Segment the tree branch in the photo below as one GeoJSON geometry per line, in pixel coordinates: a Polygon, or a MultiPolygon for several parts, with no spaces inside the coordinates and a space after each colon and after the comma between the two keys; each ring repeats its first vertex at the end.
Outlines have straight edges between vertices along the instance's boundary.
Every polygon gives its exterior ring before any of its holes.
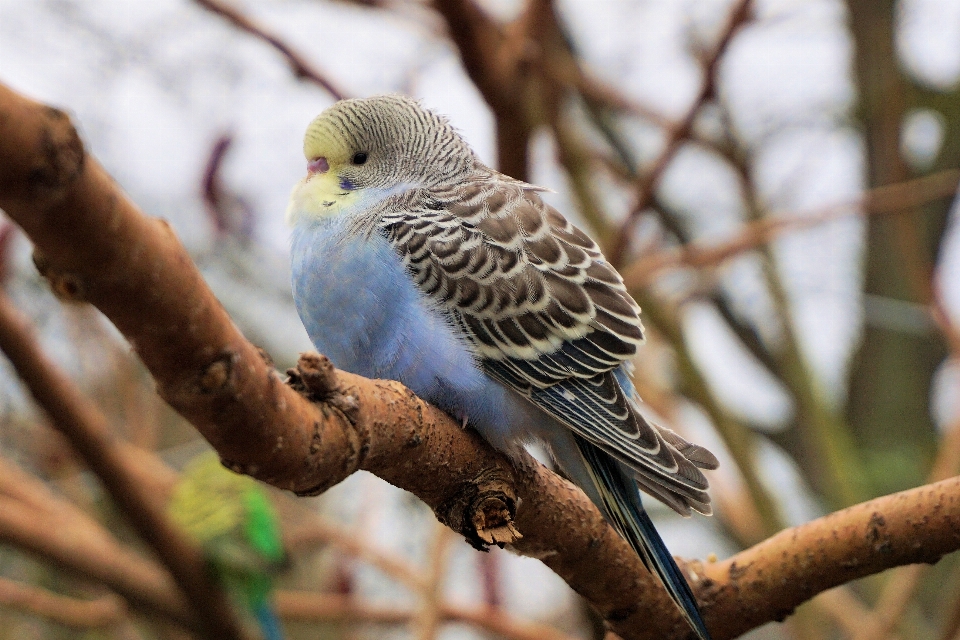
{"type": "MultiPolygon", "coordinates": [[[[597,608],[624,639],[683,638],[689,632],[668,597],[581,492],[524,455],[512,462],[395,382],[371,381],[335,370],[319,355],[301,359],[299,382],[319,402],[311,402],[282,383],[230,321],[167,226],[138,212],[93,159],[85,156],[77,134],[62,112],[33,103],[0,86],[0,204],[36,243],[45,273],[60,294],[93,302],[124,332],[156,379],[160,391],[234,466],[283,488],[314,494],[362,467],[417,495],[433,508],[441,520],[473,541],[511,541],[518,552],[541,559],[597,608]]],[[[960,477],[866,503],[780,534],[724,562],[702,566],[691,579],[715,639],[730,638],[765,621],[783,618],[797,605],[823,589],[899,564],[932,561],[960,546],[960,477]]],[[[92,559],[57,548],[65,563],[86,562],[91,573],[101,570],[92,559]]],[[[38,536],[55,534],[34,523],[30,509],[14,525],[31,529],[38,536]]],[[[5,523],[15,510],[0,509],[5,523]]]]}
{"type": "Polygon", "coordinates": [[[107,627],[119,623],[126,613],[124,602],[113,595],[106,595],[93,600],[82,600],[57,594],[48,590],[0,577],[0,606],[31,614],[76,629],[86,629],[107,627]]]}
{"type": "Polygon", "coordinates": [[[645,605],[660,587],[582,493],[525,455],[512,462],[470,431],[463,431],[450,417],[422,402],[397,382],[373,381],[333,369],[324,357],[302,359],[300,375],[318,402],[311,402],[286,385],[230,321],[167,224],[144,216],[120,191],[95,160],[85,155],[76,132],[63,112],[36,104],[0,86],[0,205],[35,243],[40,268],[60,295],[94,304],[120,329],[155,378],[160,395],[194,425],[232,467],[281,488],[304,494],[316,494],[363,468],[416,495],[433,508],[440,520],[475,543],[512,543],[518,552],[540,558],[609,618],[626,639],[655,613],[645,605]]]}
{"type": "Polygon", "coordinates": [[[665,269],[683,267],[702,269],[719,267],[726,261],[771,242],[782,234],[803,230],[850,216],[862,215],[875,216],[910,214],[919,205],[955,196],[960,179],[960,170],[946,170],[923,177],[870,189],[857,199],[826,206],[805,213],[788,216],[771,215],[745,223],[741,231],[732,238],[721,243],[690,242],[678,247],[658,251],[637,260],[622,270],[625,283],[629,289],[646,287],[665,269]]]}
{"type": "MultiPolygon", "coordinates": [[[[282,591],[277,594],[276,603],[279,615],[287,620],[395,624],[406,624],[415,620],[417,613],[410,609],[375,606],[359,601],[355,597],[332,594],[296,591],[282,591]]],[[[466,623],[510,640],[574,640],[570,636],[548,625],[514,619],[501,610],[490,608],[469,608],[440,602],[438,614],[443,621],[466,623]]]]}
{"type": "Polygon", "coordinates": [[[321,71],[317,69],[300,53],[277,36],[271,33],[234,7],[217,0],[194,0],[198,5],[222,17],[239,29],[248,33],[264,41],[277,51],[285,58],[293,73],[298,79],[311,82],[321,87],[326,91],[336,100],[342,100],[345,96],[321,71]]]}
{"type": "MultiPolygon", "coordinates": [[[[87,579],[103,583],[144,611],[159,615],[193,630],[198,625],[167,572],[152,562],[126,550],[103,526],[67,501],[57,498],[43,483],[0,457],[0,527],[0,541],[16,545],[87,579]]],[[[401,624],[409,623],[416,615],[412,609],[387,609],[369,605],[357,599],[333,594],[280,590],[276,597],[277,612],[285,620],[401,624]]],[[[284,537],[286,547],[303,547],[320,542],[330,543],[342,551],[385,571],[417,592],[427,585],[419,571],[402,560],[362,543],[301,505],[294,505],[310,520],[284,537]]],[[[34,600],[36,588],[18,584],[8,585],[0,577],[0,606],[8,606],[77,626],[104,626],[117,621],[106,615],[114,608],[114,619],[123,615],[125,607],[108,596],[88,603],[41,592],[34,600]],[[67,600],[64,611],[48,615],[47,603],[55,603],[58,597],[67,600]]],[[[464,622],[514,640],[573,640],[549,625],[517,619],[499,608],[462,606],[440,601],[438,614],[442,620],[464,622]]],[[[119,452],[127,466],[138,473],[137,481],[148,488],[159,504],[166,503],[179,476],[152,453],[131,445],[122,445],[119,452]]]]}
{"type": "Polygon", "coordinates": [[[196,610],[203,630],[212,639],[242,639],[244,635],[223,593],[214,580],[200,551],[167,518],[160,505],[151,499],[145,486],[138,483],[128,472],[118,445],[111,434],[107,418],[46,358],[32,334],[32,325],[12,307],[10,300],[0,293],[0,348],[11,361],[25,385],[61,433],[66,436],[73,448],[101,480],[115,502],[141,536],[154,550],[168,568],[196,610]]]}
{"type": "Polygon", "coordinates": [[[140,609],[161,615],[190,629],[199,629],[196,617],[168,573],[155,563],[140,556],[121,546],[113,536],[94,520],[71,504],[54,496],[43,483],[0,458],[0,542],[16,546],[86,578],[102,583],[140,609]]]}
{"type": "Polygon", "coordinates": [[[683,119],[678,122],[676,126],[668,130],[666,142],[662,151],[649,169],[641,174],[635,186],[636,200],[630,212],[620,228],[614,245],[608,257],[613,264],[620,265],[626,257],[632,231],[640,213],[650,205],[656,188],[666,168],[684,142],[691,136],[696,118],[702,108],[714,95],[716,88],[716,73],[722,58],[734,36],[752,19],[753,9],[753,0],[738,0],[730,12],[718,42],[702,61],[703,78],[698,93],[683,119]]]}
{"type": "Polygon", "coordinates": [[[710,627],[716,638],[732,638],[769,621],[782,620],[799,605],[816,594],[841,584],[897,566],[916,563],[935,563],[944,555],[960,548],[960,481],[958,477],[865,502],[782,532],[723,562],[704,565],[706,582],[701,593],[717,624],[710,627]]]}

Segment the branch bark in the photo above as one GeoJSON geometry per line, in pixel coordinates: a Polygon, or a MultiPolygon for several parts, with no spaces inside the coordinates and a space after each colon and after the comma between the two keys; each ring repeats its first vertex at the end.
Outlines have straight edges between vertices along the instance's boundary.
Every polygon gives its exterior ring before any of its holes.
{"type": "Polygon", "coordinates": [[[710,618],[718,623],[710,627],[715,638],[733,638],[768,621],[782,620],[800,604],[818,593],[847,582],[896,566],[919,563],[935,563],[944,555],[960,548],[960,481],[958,477],[865,502],[782,532],[723,562],[704,565],[706,583],[700,593],[712,613],[724,611],[725,615],[710,618]]]}

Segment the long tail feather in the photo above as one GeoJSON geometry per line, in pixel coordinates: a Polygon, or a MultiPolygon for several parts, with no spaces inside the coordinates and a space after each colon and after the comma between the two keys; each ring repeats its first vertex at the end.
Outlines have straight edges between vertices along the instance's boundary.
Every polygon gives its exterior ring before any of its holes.
{"type": "Polygon", "coordinates": [[[279,620],[268,602],[264,602],[256,608],[254,612],[261,629],[264,640],[283,640],[283,634],[279,620]]]}
{"type": "Polygon", "coordinates": [[[642,505],[637,485],[617,461],[589,442],[577,436],[577,444],[602,502],[602,507],[611,523],[635,550],[649,570],[657,575],[691,627],[700,640],[711,640],[691,590],[642,505]]]}

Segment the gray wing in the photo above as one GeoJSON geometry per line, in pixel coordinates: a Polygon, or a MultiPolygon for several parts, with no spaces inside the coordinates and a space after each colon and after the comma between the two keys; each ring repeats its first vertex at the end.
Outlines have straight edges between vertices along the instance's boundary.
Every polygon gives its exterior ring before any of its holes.
{"type": "Polygon", "coordinates": [[[627,292],[619,274],[605,261],[596,243],[541,200],[534,188],[492,172],[445,189],[411,191],[380,217],[379,227],[398,252],[420,289],[460,326],[488,374],[525,396],[547,413],[635,470],[637,481],[650,493],[684,514],[691,509],[709,513],[708,483],[699,468],[713,468],[716,462],[711,453],[645,421],[616,378],[616,371],[634,356],[644,337],[639,308],[627,292]]]}

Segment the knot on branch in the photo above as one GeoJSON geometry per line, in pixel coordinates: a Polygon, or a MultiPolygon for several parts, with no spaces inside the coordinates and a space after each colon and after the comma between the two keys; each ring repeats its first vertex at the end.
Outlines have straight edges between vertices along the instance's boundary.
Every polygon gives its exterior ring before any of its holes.
{"type": "Polygon", "coordinates": [[[513,544],[523,537],[514,524],[514,518],[518,502],[511,479],[498,469],[491,469],[469,483],[462,484],[458,492],[439,505],[435,511],[439,521],[465,536],[468,542],[476,549],[486,551],[489,545],[496,545],[502,548],[505,544],[513,544]]]}
{"type": "MultiPolygon", "coordinates": [[[[359,433],[357,427],[359,416],[359,401],[355,391],[342,385],[335,368],[326,356],[313,352],[301,354],[296,367],[287,370],[288,379],[286,384],[310,401],[318,403],[325,420],[329,420],[333,413],[339,412],[339,424],[343,425],[343,435],[351,453],[343,459],[342,476],[324,478],[323,482],[306,489],[293,491],[299,496],[312,496],[320,494],[344,477],[359,469],[369,447],[369,443],[365,433],[359,433]],[[344,423],[344,418],[349,426],[344,423]]],[[[324,437],[320,422],[315,422],[309,449],[311,456],[319,455],[324,444],[324,437]]]]}
{"type": "Polygon", "coordinates": [[[83,169],[85,153],[81,139],[66,113],[53,107],[47,107],[44,114],[47,121],[41,131],[40,146],[40,156],[37,163],[28,170],[28,185],[35,195],[47,195],[62,189],[74,181],[83,169]]]}
{"type": "Polygon", "coordinates": [[[204,364],[190,369],[190,375],[172,384],[158,384],[157,392],[171,407],[181,413],[192,411],[199,404],[217,402],[219,411],[240,397],[237,366],[241,356],[235,349],[227,347],[223,349],[204,364]]]}
{"type": "Polygon", "coordinates": [[[328,358],[324,355],[312,352],[300,354],[296,369],[287,369],[288,380],[287,384],[310,400],[325,403],[341,411],[352,424],[356,424],[359,408],[359,403],[356,395],[344,389],[341,385],[335,368],[328,358]]]}
{"type": "Polygon", "coordinates": [[[234,370],[238,354],[232,351],[222,353],[202,370],[197,379],[197,388],[200,393],[207,394],[232,391],[235,385],[234,370]]]}
{"type": "Polygon", "coordinates": [[[39,249],[35,249],[32,256],[33,263],[42,277],[48,280],[52,291],[60,300],[67,302],[85,302],[87,287],[78,274],[58,271],[51,264],[49,259],[39,249]]]}
{"type": "Polygon", "coordinates": [[[41,115],[42,119],[37,144],[26,166],[26,188],[28,197],[40,198],[59,197],[81,172],[84,166],[85,152],[82,142],[68,115],[61,110],[51,107],[44,107],[41,115]]]}

